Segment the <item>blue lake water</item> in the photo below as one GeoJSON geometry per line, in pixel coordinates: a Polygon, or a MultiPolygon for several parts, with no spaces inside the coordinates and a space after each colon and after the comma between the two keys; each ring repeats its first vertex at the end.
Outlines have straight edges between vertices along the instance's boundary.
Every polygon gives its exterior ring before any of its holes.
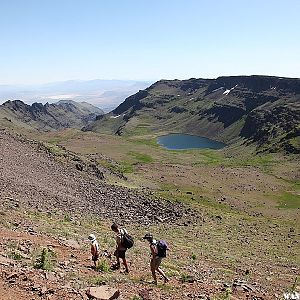
{"type": "Polygon", "coordinates": [[[192,135],[182,134],[170,134],[162,136],[161,136],[157,138],[157,142],[162,146],[167,149],[172,150],[182,150],[195,148],[199,148],[204,149],[204,148],[215,149],[219,149],[223,148],[227,145],[226,144],[203,137],[196,136],[192,135]]]}

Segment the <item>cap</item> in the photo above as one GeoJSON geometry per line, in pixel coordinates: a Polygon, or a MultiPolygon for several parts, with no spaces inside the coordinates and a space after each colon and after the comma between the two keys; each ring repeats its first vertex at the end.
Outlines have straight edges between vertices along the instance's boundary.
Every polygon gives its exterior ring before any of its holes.
{"type": "Polygon", "coordinates": [[[148,240],[149,239],[153,239],[153,235],[149,233],[146,233],[144,237],[143,238],[143,239],[147,239],[148,240]]]}

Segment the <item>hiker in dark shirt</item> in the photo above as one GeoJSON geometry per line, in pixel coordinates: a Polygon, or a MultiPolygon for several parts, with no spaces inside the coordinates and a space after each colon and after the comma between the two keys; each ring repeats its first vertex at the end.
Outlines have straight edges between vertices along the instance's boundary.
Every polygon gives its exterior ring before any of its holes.
{"type": "Polygon", "coordinates": [[[152,276],[154,280],[154,284],[157,285],[157,280],[156,271],[161,275],[163,276],[164,280],[165,283],[169,281],[169,278],[168,278],[160,267],[163,258],[166,257],[166,250],[168,249],[166,243],[163,241],[157,241],[153,239],[153,235],[149,233],[147,233],[142,239],[146,239],[149,243],[151,254],[151,259],[150,264],[152,276]]]}
{"type": "Polygon", "coordinates": [[[128,265],[126,259],[125,254],[127,249],[123,244],[123,236],[126,232],[127,235],[127,233],[126,229],[122,229],[118,227],[118,225],[114,223],[114,224],[111,225],[111,229],[116,233],[116,249],[114,253],[114,254],[116,257],[117,261],[115,265],[112,267],[115,269],[119,269],[120,267],[120,258],[122,259],[124,267],[125,267],[125,273],[129,273],[128,265]]]}

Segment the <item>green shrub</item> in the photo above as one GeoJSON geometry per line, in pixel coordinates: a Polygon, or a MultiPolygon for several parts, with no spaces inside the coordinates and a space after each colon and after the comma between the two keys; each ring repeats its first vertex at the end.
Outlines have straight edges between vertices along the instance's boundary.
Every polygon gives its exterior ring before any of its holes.
{"type": "Polygon", "coordinates": [[[53,269],[56,263],[56,255],[53,250],[47,248],[43,248],[43,249],[40,256],[36,259],[35,268],[40,269],[47,270],[49,271],[53,269]]]}
{"type": "Polygon", "coordinates": [[[104,260],[99,261],[98,266],[97,264],[96,270],[99,271],[106,273],[110,271],[110,267],[107,261],[108,260],[102,259],[104,260]]]}

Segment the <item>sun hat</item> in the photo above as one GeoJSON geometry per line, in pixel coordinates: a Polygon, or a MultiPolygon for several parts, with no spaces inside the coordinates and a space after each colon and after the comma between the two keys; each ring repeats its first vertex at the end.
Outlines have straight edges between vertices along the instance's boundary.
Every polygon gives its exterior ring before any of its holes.
{"type": "Polygon", "coordinates": [[[92,242],[96,240],[96,238],[94,234],[90,234],[88,237],[89,240],[92,241],[92,242]]]}

